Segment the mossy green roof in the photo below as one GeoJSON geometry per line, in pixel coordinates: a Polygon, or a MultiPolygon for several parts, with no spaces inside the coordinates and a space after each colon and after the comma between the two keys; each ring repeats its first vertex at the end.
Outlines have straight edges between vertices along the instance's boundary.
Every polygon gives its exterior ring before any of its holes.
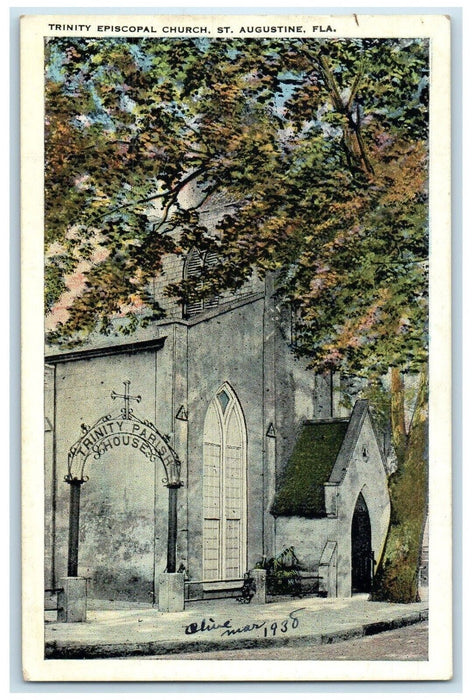
{"type": "Polygon", "coordinates": [[[271,513],[276,516],[322,517],[325,513],[324,490],[324,484],[329,478],[349,425],[348,421],[334,421],[328,422],[307,423],[303,425],[288,463],[277,487],[271,513]]]}

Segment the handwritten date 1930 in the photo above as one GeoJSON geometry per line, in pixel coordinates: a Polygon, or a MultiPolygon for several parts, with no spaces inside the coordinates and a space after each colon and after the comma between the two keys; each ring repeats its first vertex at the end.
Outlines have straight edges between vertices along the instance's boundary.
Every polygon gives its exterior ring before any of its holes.
{"type": "Polygon", "coordinates": [[[263,629],[264,637],[275,636],[279,633],[283,634],[287,632],[291,629],[296,629],[299,625],[299,621],[297,615],[295,615],[305,608],[300,608],[290,612],[287,618],[280,621],[270,621],[264,620],[260,622],[250,621],[245,625],[238,627],[234,627],[230,619],[218,624],[212,617],[202,619],[200,622],[193,622],[185,627],[185,634],[189,635],[194,634],[221,630],[221,636],[232,636],[253,631],[259,629],[263,629]]]}

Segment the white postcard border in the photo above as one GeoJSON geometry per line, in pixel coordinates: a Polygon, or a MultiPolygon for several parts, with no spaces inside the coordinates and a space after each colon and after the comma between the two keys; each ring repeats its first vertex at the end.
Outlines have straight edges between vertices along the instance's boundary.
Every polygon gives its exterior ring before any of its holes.
{"type": "MultiPolygon", "coordinates": [[[[42,253],[43,190],[39,185],[43,174],[42,117],[38,105],[42,104],[43,64],[43,36],[68,34],[52,31],[47,26],[56,16],[36,15],[22,21],[21,132],[22,182],[21,215],[22,239],[22,428],[23,598],[23,658],[27,676],[33,680],[290,680],[296,678],[307,680],[432,680],[450,677],[452,666],[451,592],[452,588],[451,551],[451,374],[450,336],[451,332],[450,225],[450,49],[447,17],[434,15],[322,16],[278,16],[273,21],[314,26],[332,23],[339,27],[336,36],[430,37],[432,42],[431,126],[431,321],[430,504],[430,657],[428,662],[326,662],[266,662],[224,662],[224,669],[214,661],[104,660],[70,661],[43,660],[43,498],[43,415],[41,410],[43,393],[43,318],[40,300],[43,292],[42,253]]],[[[185,16],[184,23],[214,27],[244,22],[244,16],[185,16]]],[[[117,16],[71,15],[73,23],[117,24],[117,16]]],[[[138,15],[139,25],[155,22],[165,26],[179,22],[175,15],[138,15]]],[[[258,24],[258,18],[251,14],[246,21],[252,25],[258,24]]],[[[260,24],[272,21],[269,16],[263,15],[260,24]]],[[[64,23],[64,16],[60,15],[57,23],[64,23]]],[[[314,32],[305,36],[319,36],[314,32]]]]}

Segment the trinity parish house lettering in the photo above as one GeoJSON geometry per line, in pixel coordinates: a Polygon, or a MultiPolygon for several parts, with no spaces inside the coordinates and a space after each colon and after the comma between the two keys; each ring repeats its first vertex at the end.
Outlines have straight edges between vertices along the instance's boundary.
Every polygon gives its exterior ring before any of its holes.
{"type": "Polygon", "coordinates": [[[109,418],[90,428],[83,426],[85,434],[71,451],[72,459],[84,461],[92,454],[99,457],[114,447],[127,446],[138,449],[152,461],[157,457],[166,462],[171,462],[173,458],[168,446],[157,432],[150,426],[128,419],[113,419],[109,418]]]}

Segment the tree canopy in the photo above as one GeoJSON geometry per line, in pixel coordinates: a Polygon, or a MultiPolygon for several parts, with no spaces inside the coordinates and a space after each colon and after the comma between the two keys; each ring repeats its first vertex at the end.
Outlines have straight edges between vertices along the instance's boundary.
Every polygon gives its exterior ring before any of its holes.
{"type": "MultiPolygon", "coordinates": [[[[151,282],[161,271],[166,253],[184,254],[194,247],[218,252],[218,261],[208,272],[198,294],[212,296],[225,289],[237,289],[253,274],[274,274],[276,294],[294,310],[297,352],[310,355],[314,367],[384,373],[389,366],[415,370],[425,361],[427,348],[428,235],[427,218],[428,42],[420,39],[107,39],[53,38],[47,43],[45,153],[46,310],[53,322],[48,342],[71,345],[82,342],[93,329],[108,333],[116,316],[130,317],[129,329],[163,316],[161,305],[151,294],[151,282]],[[229,205],[214,232],[207,227],[201,210],[217,196],[229,205]],[[67,307],[66,317],[54,322],[58,304],[67,307]]],[[[196,288],[186,280],[168,285],[167,293],[186,303],[196,288]]]]}

